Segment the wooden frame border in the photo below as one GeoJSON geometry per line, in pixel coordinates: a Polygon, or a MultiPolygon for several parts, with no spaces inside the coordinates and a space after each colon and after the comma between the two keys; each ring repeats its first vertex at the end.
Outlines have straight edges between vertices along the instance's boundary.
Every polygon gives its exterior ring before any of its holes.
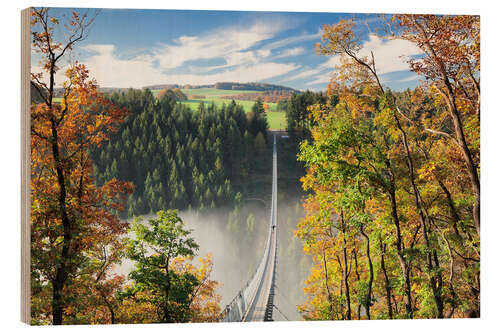
{"type": "Polygon", "coordinates": [[[30,130],[30,112],[31,98],[30,94],[31,52],[31,34],[30,21],[32,9],[28,8],[21,11],[21,150],[21,244],[21,321],[30,325],[31,317],[31,312],[30,308],[31,302],[30,298],[31,294],[30,247],[30,176],[31,141],[30,130]]]}

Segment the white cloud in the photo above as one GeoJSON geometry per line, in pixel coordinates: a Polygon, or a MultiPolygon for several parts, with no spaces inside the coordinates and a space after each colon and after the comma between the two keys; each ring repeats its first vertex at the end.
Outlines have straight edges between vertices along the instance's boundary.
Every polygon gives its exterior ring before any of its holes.
{"type": "Polygon", "coordinates": [[[271,54],[271,50],[267,49],[259,49],[258,51],[257,49],[257,53],[259,57],[264,58],[269,57],[271,54]]]}
{"type": "MultiPolygon", "coordinates": [[[[385,40],[371,33],[368,40],[363,43],[362,48],[358,54],[359,57],[371,57],[371,51],[374,55],[376,68],[378,74],[382,76],[389,73],[401,71],[410,70],[406,61],[409,57],[418,55],[422,52],[418,47],[408,41],[398,40],[385,40]]],[[[340,64],[340,56],[330,56],[328,60],[320,64],[314,68],[307,68],[295,75],[287,79],[287,81],[309,78],[316,76],[314,80],[308,82],[307,85],[312,85],[329,82],[331,72],[340,64]]],[[[417,78],[413,76],[399,81],[403,82],[415,80],[417,78]]],[[[381,77],[382,82],[390,82],[385,77],[381,77]]]]}
{"type": "MultiPolygon", "coordinates": [[[[261,81],[287,74],[298,69],[299,65],[293,63],[257,62],[258,52],[236,52],[227,57],[228,62],[231,66],[225,65],[226,69],[212,74],[204,74],[193,72],[188,74],[184,73],[168,74],[158,68],[153,57],[146,55],[141,55],[131,59],[121,59],[117,56],[114,45],[89,45],[84,48],[92,53],[83,63],[87,66],[91,78],[95,78],[101,87],[131,88],[140,88],[144,86],[161,83],[192,84],[209,84],[226,81],[248,82],[261,81]]],[[[66,79],[64,75],[67,66],[63,66],[56,74],[56,82],[59,87],[66,79]]],[[[42,72],[39,66],[33,65],[32,72],[42,72]]]]}
{"type": "Polygon", "coordinates": [[[267,45],[264,47],[271,50],[276,49],[292,44],[294,44],[311,40],[315,40],[321,37],[321,30],[318,30],[318,32],[313,34],[307,34],[296,36],[294,36],[278,40],[267,45]]]}
{"type": "MultiPolygon", "coordinates": [[[[335,70],[332,68],[330,68],[325,71],[324,67],[323,69],[313,75],[305,75],[302,77],[307,78],[308,78],[305,83],[306,86],[312,86],[320,84],[325,84],[330,82],[332,76],[332,72],[335,70]]],[[[310,70],[313,71],[317,71],[315,70],[310,70]]]]}
{"type": "Polygon", "coordinates": [[[166,77],[156,68],[155,68],[151,57],[143,55],[127,60],[118,58],[114,53],[115,48],[114,45],[89,45],[84,49],[97,53],[82,62],[86,64],[90,72],[91,77],[95,77],[100,86],[107,87],[140,87],[157,82],[162,82],[166,77]]]}
{"type": "Polygon", "coordinates": [[[109,54],[113,53],[115,47],[111,44],[93,44],[83,47],[83,48],[88,51],[99,54],[109,54]]]}
{"type": "MultiPolygon", "coordinates": [[[[306,35],[287,38],[281,41],[269,43],[257,49],[246,50],[268,39],[280,29],[260,24],[247,28],[228,30],[226,35],[220,36],[214,31],[202,37],[184,36],[179,38],[174,45],[164,46],[153,51],[153,55],[142,53],[130,59],[122,59],[117,55],[115,46],[110,44],[88,45],[83,48],[92,54],[84,61],[90,71],[91,77],[95,77],[102,87],[131,87],[138,88],[148,85],[162,83],[195,84],[209,84],[222,81],[260,81],[287,74],[294,73],[281,79],[284,83],[297,80],[303,81],[308,86],[329,82],[331,74],[340,63],[340,56],[330,57],[315,67],[301,66],[295,63],[279,63],[275,60],[305,53],[305,48],[295,47],[276,53],[270,50],[313,36],[306,35]],[[185,65],[186,61],[214,58],[224,59],[225,64],[216,66],[185,65]]],[[[415,56],[421,52],[417,47],[410,43],[398,40],[384,40],[371,34],[358,55],[367,56],[373,51],[378,72],[381,76],[382,82],[406,82],[418,79],[414,74],[395,81],[390,73],[408,70],[408,65],[401,56],[415,56]]],[[[64,75],[65,69],[61,68],[56,77],[59,86],[65,80],[64,75]]],[[[36,71],[35,65],[32,71],[36,71]]]]}
{"type": "MultiPolygon", "coordinates": [[[[84,48],[93,54],[84,61],[101,86],[114,87],[141,87],[147,85],[161,83],[196,84],[206,84],[221,81],[259,81],[286,74],[297,69],[298,65],[291,63],[286,64],[273,62],[270,57],[272,48],[264,47],[254,50],[250,49],[265,41],[273,38],[278,33],[288,28],[290,23],[283,19],[278,19],[271,22],[257,21],[253,24],[221,28],[213,30],[198,36],[182,36],[176,39],[173,43],[161,45],[151,50],[151,55],[143,54],[130,59],[122,59],[117,56],[114,45],[89,45],[84,48]],[[224,65],[206,66],[196,65],[197,60],[224,60],[224,65]]],[[[304,51],[298,47],[289,51],[290,55],[297,54],[304,51]]]]}
{"type": "MultiPolygon", "coordinates": [[[[259,20],[211,30],[200,35],[190,36],[182,36],[167,44],[160,44],[148,50],[137,52],[131,57],[123,58],[113,44],[92,44],[82,48],[91,54],[80,62],[87,64],[91,77],[95,77],[101,87],[130,87],[139,88],[146,85],[162,83],[195,84],[204,84],[222,81],[260,81],[287,74],[301,67],[294,63],[281,63],[276,60],[305,53],[304,48],[292,44],[318,38],[319,34],[305,34],[286,38],[271,42],[281,32],[294,27],[286,17],[279,17],[268,21],[259,20]],[[275,53],[272,51],[288,45],[292,48],[275,53]],[[208,61],[216,61],[217,65],[201,65],[208,61]]],[[[59,86],[64,80],[64,71],[62,68],[57,75],[59,86]]]]}
{"type": "Polygon", "coordinates": [[[317,76],[314,80],[310,81],[307,82],[306,85],[309,86],[320,84],[322,84],[329,83],[331,78],[331,73],[325,73],[317,76]]]}
{"type": "Polygon", "coordinates": [[[276,56],[275,55],[274,59],[283,58],[294,56],[296,56],[305,52],[305,49],[301,47],[297,47],[289,49],[288,49],[280,53],[276,56]]]}
{"type": "Polygon", "coordinates": [[[416,45],[408,41],[396,39],[386,40],[381,38],[373,34],[369,34],[369,40],[364,43],[362,49],[359,54],[361,56],[371,57],[370,51],[372,51],[374,55],[377,72],[378,74],[382,74],[404,70],[409,70],[409,67],[406,61],[407,58],[421,54],[422,52],[416,45]]]}
{"type": "Polygon", "coordinates": [[[245,52],[237,53],[227,59],[234,65],[239,65],[221,72],[212,74],[166,74],[154,66],[154,58],[147,56],[138,57],[128,60],[119,59],[114,52],[114,47],[111,45],[93,45],[85,48],[97,53],[84,61],[90,72],[90,76],[96,78],[100,86],[107,87],[128,87],[139,88],[148,85],[162,83],[193,84],[210,84],[223,81],[238,81],[242,82],[259,81],[286,74],[300,67],[295,64],[284,64],[272,62],[256,63],[246,63],[254,57],[254,52],[245,52]]]}
{"type": "Polygon", "coordinates": [[[297,74],[292,76],[287,79],[290,81],[294,81],[294,80],[306,78],[314,76],[319,74],[319,73],[324,70],[319,66],[318,67],[313,69],[309,69],[303,70],[297,74]]]}
{"type": "Polygon", "coordinates": [[[405,78],[399,80],[395,80],[395,81],[400,82],[407,82],[414,81],[420,79],[424,78],[423,77],[416,74],[412,74],[414,75],[411,75],[405,78]]]}
{"type": "MultiPolygon", "coordinates": [[[[329,75],[340,63],[340,58],[341,57],[337,56],[330,57],[324,62],[320,64],[315,68],[308,68],[287,79],[290,81],[307,78],[314,76],[320,75],[321,74],[323,78],[325,75],[329,75]]],[[[328,82],[328,80],[324,82],[328,82]]],[[[316,82],[317,80],[313,81],[316,82]]]]}
{"type": "Polygon", "coordinates": [[[188,74],[182,74],[168,75],[165,80],[160,82],[168,83],[191,84],[210,84],[216,82],[230,81],[241,82],[246,82],[261,81],[286,74],[298,68],[299,66],[295,64],[285,64],[270,62],[266,63],[261,63],[245,66],[243,66],[222,72],[208,75],[188,74]]]}
{"type": "Polygon", "coordinates": [[[225,58],[227,67],[235,66],[248,63],[255,63],[259,60],[258,59],[257,55],[253,52],[249,51],[250,52],[236,52],[228,54],[225,58]]]}
{"type": "Polygon", "coordinates": [[[284,30],[285,23],[279,20],[276,22],[265,22],[259,21],[248,27],[227,27],[215,30],[201,36],[184,36],[180,37],[172,44],[163,45],[154,50],[154,59],[158,61],[161,69],[174,69],[179,67],[188,61],[213,59],[222,58],[226,60],[226,66],[231,66],[238,65],[244,62],[256,62],[256,57],[264,58],[270,54],[270,50],[260,50],[260,52],[249,52],[245,51],[263,41],[273,38],[277,32],[284,30]]]}

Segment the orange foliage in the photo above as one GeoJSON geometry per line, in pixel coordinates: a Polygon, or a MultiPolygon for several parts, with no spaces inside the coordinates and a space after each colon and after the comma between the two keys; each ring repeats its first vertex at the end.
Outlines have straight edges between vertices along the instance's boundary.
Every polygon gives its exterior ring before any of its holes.
{"type": "Polygon", "coordinates": [[[118,127],[127,114],[126,110],[114,105],[98,91],[96,80],[90,80],[88,71],[83,64],[73,63],[66,71],[66,80],[63,84],[63,97],[61,103],[54,103],[54,78],[58,69],[57,62],[77,42],[83,38],[89,23],[87,15],[74,12],[68,25],[69,41],[65,44],[53,41],[53,28],[59,24],[59,20],[49,16],[48,9],[33,9],[32,25],[42,27],[33,31],[33,46],[42,57],[44,71],[49,83],[43,81],[44,73],[32,73],[32,85],[41,92],[44,103],[31,106],[31,252],[33,285],[32,303],[46,305],[35,308],[41,313],[32,312],[33,323],[59,323],[77,321],[74,308],[85,303],[75,299],[73,292],[88,288],[88,283],[93,284],[92,288],[103,288],[99,302],[104,304],[110,296],[107,290],[118,283],[121,278],[107,280],[108,271],[119,258],[120,249],[119,238],[126,232],[127,223],[120,220],[116,214],[123,206],[125,197],[132,192],[133,184],[113,179],[101,186],[96,185],[92,176],[92,161],[89,156],[89,150],[100,146],[118,127]]]}

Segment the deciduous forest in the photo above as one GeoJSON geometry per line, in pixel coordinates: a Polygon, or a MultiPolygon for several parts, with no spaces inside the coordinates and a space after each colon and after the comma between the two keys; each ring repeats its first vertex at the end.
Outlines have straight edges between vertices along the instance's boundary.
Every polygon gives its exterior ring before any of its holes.
{"type": "Polygon", "coordinates": [[[478,317],[480,309],[480,217],[479,154],[480,148],[479,21],[478,17],[397,15],[388,22],[392,38],[407,40],[421,48],[424,57],[409,61],[410,68],[426,78],[417,89],[396,93],[382,86],[377,71],[377,56],[360,57],[354,21],[350,20],[323,26],[322,42],[317,44],[317,52],[326,56],[340,55],[342,64],[328,85],[327,95],[337,97],[324,104],[316,104],[309,108],[310,113],[312,140],[303,142],[300,148],[299,159],[307,164],[307,173],[302,178],[303,189],[312,192],[303,203],[308,215],[298,223],[296,235],[304,241],[304,250],[313,257],[314,267],[307,281],[308,301],[300,306],[306,319],[350,319],[478,317]]]}

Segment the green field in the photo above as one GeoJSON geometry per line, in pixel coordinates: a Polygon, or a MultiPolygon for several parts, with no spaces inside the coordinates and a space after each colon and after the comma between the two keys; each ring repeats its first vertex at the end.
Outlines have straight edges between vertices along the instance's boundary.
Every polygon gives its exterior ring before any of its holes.
{"type": "MultiPolygon", "coordinates": [[[[232,101],[221,97],[250,93],[259,93],[258,91],[242,90],[226,90],[211,88],[200,88],[198,89],[180,89],[188,98],[192,95],[199,96],[203,96],[206,98],[183,101],[182,104],[197,108],[199,103],[203,102],[206,103],[214,103],[218,107],[222,105],[223,103],[227,104],[232,101]]],[[[249,112],[254,104],[254,101],[236,100],[237,104],[243,106],[245,112],[249,112]]],[[[269,106],[271,111],[275,111],[278,103],[267,103],[269,106]]],[[[160,90],[152,90],[152,93],[156,96],[160,90]]]]}
{"type": "Polygon", "coordinates": [[[286,128],[286,117],[285,112],[281,111],[279,112],[270,112],[266,113],[269,125],[269,126],[271,130],[282,130],[286,128]]]}
{"type": "MultiPolygon", "coordinates": [[[[205,96],[205,98],[192,100],[181,101],[181,103],[188,106],[193,110],[197,110],[199,103],[205,103],[209,104],[213,103],[218,107],[222,106],[222,104],[228,104],[232,101],[221,97],[227,96],[251,93],[259,93],[258,91],[242,90],[226,90],[211,88],[199,88],[197,89],[181,89],[181,91],[189,97],[190,95],[205,96]]],[[[271,130],[282,129],[286,127],[286,123],[285,112],[275,112],[278,103],[265,103],[269,105],[270,112],[267,113],[268,122],[271,130]]],[[[235,102],[243,107],[245,112],[250,112],[255,101],[235,100],[235,102]]],[[[160,90],[151,90],[154,96],[157,96],[160,90]]],[[[61,98],[54,98],[54,101],[60,103],[61,98]]]]}
{"type": "Polygon", "coordinates": [[[259,91],[247,90],[227,90],[211,88],[200,88],[196,89],[181,89],[182,92],[187,95],[195,95],[216,96],[228,96],[241,94],[254,93],[259,93],[259,91]]]}
{"type": "MultiPolygon", "coordinates": [[[[187,105],[191,107],[191,109],[195,110],[197,109],[199,104],[202,103],[210,104],[213,103],[218,107],[222,106],[224,104],[228,105],[227,104],[231,103],[231,100],[219,98],[212,96],[204,99],[202,99],[182,101],[180,103],[187,105]]],[[[253,106],[255,102],[251,101],[247,101],[237,100],[235,102],[243,107],[245,112],[250,112],[252,107],[253,106]]],[[[269,102],[271,111],[273,108],[271,105],[276,103],[270,103],[269,102]]],[[[275,110],[276,106],[274,105],[275,110]]]]}
{"type": "MultiPolygon", "coordinates": [[[[268,103],[271,111],[266,113],[269,125],[271,130],[275,130],[277,129],[284,128],[286,123],[285,112],[276,112],[277,103],[268,103]]],[[[200,100],[191,100],[183,101],[179,102],[188,106],[193,110],[197,110],[199,103],[205,103],[209,104],[214,103],[218,108],[223,104],[227,104],[231,102],[231,100],[224,99],[215,97],[211,95],[209,99],[207,95],[207,98],[200,100]]],[[[235,102],[243,107],[245,112],[250,112],[252,107],[255,102],[251,101],[236,100],[235,102]]]]}
{"type": "MultiPolygon", "coordinates": [[[[221,97],[250,93],[258,93],[258,91],[242,90],[226,90],[211,88],[200,88],[198,89],[181,89],[181,91],[189,97],[190,95],[203,96],[206,98],[183,101],[181,103],[188,106],[193,110],[197,110],[199,103],[205,103],[209,104],[214,103],[218,108],[223,104],[227,104],[232,101],[221,97]]],[[[269,105],[270,112],[267,113],[268,121],[271,129],[275,130],[276,129],[284,128],[286,121],[284,112],[275,112],[278,103],[265,103],[269,105]]],[[[253,101],[239,100],[235,100],[235,102],[243,107],[245,112],[250,112],[255,102],[253,101]]],[[[158,94],[159,90],[151,90],[155,96],[158,94]]]]}

